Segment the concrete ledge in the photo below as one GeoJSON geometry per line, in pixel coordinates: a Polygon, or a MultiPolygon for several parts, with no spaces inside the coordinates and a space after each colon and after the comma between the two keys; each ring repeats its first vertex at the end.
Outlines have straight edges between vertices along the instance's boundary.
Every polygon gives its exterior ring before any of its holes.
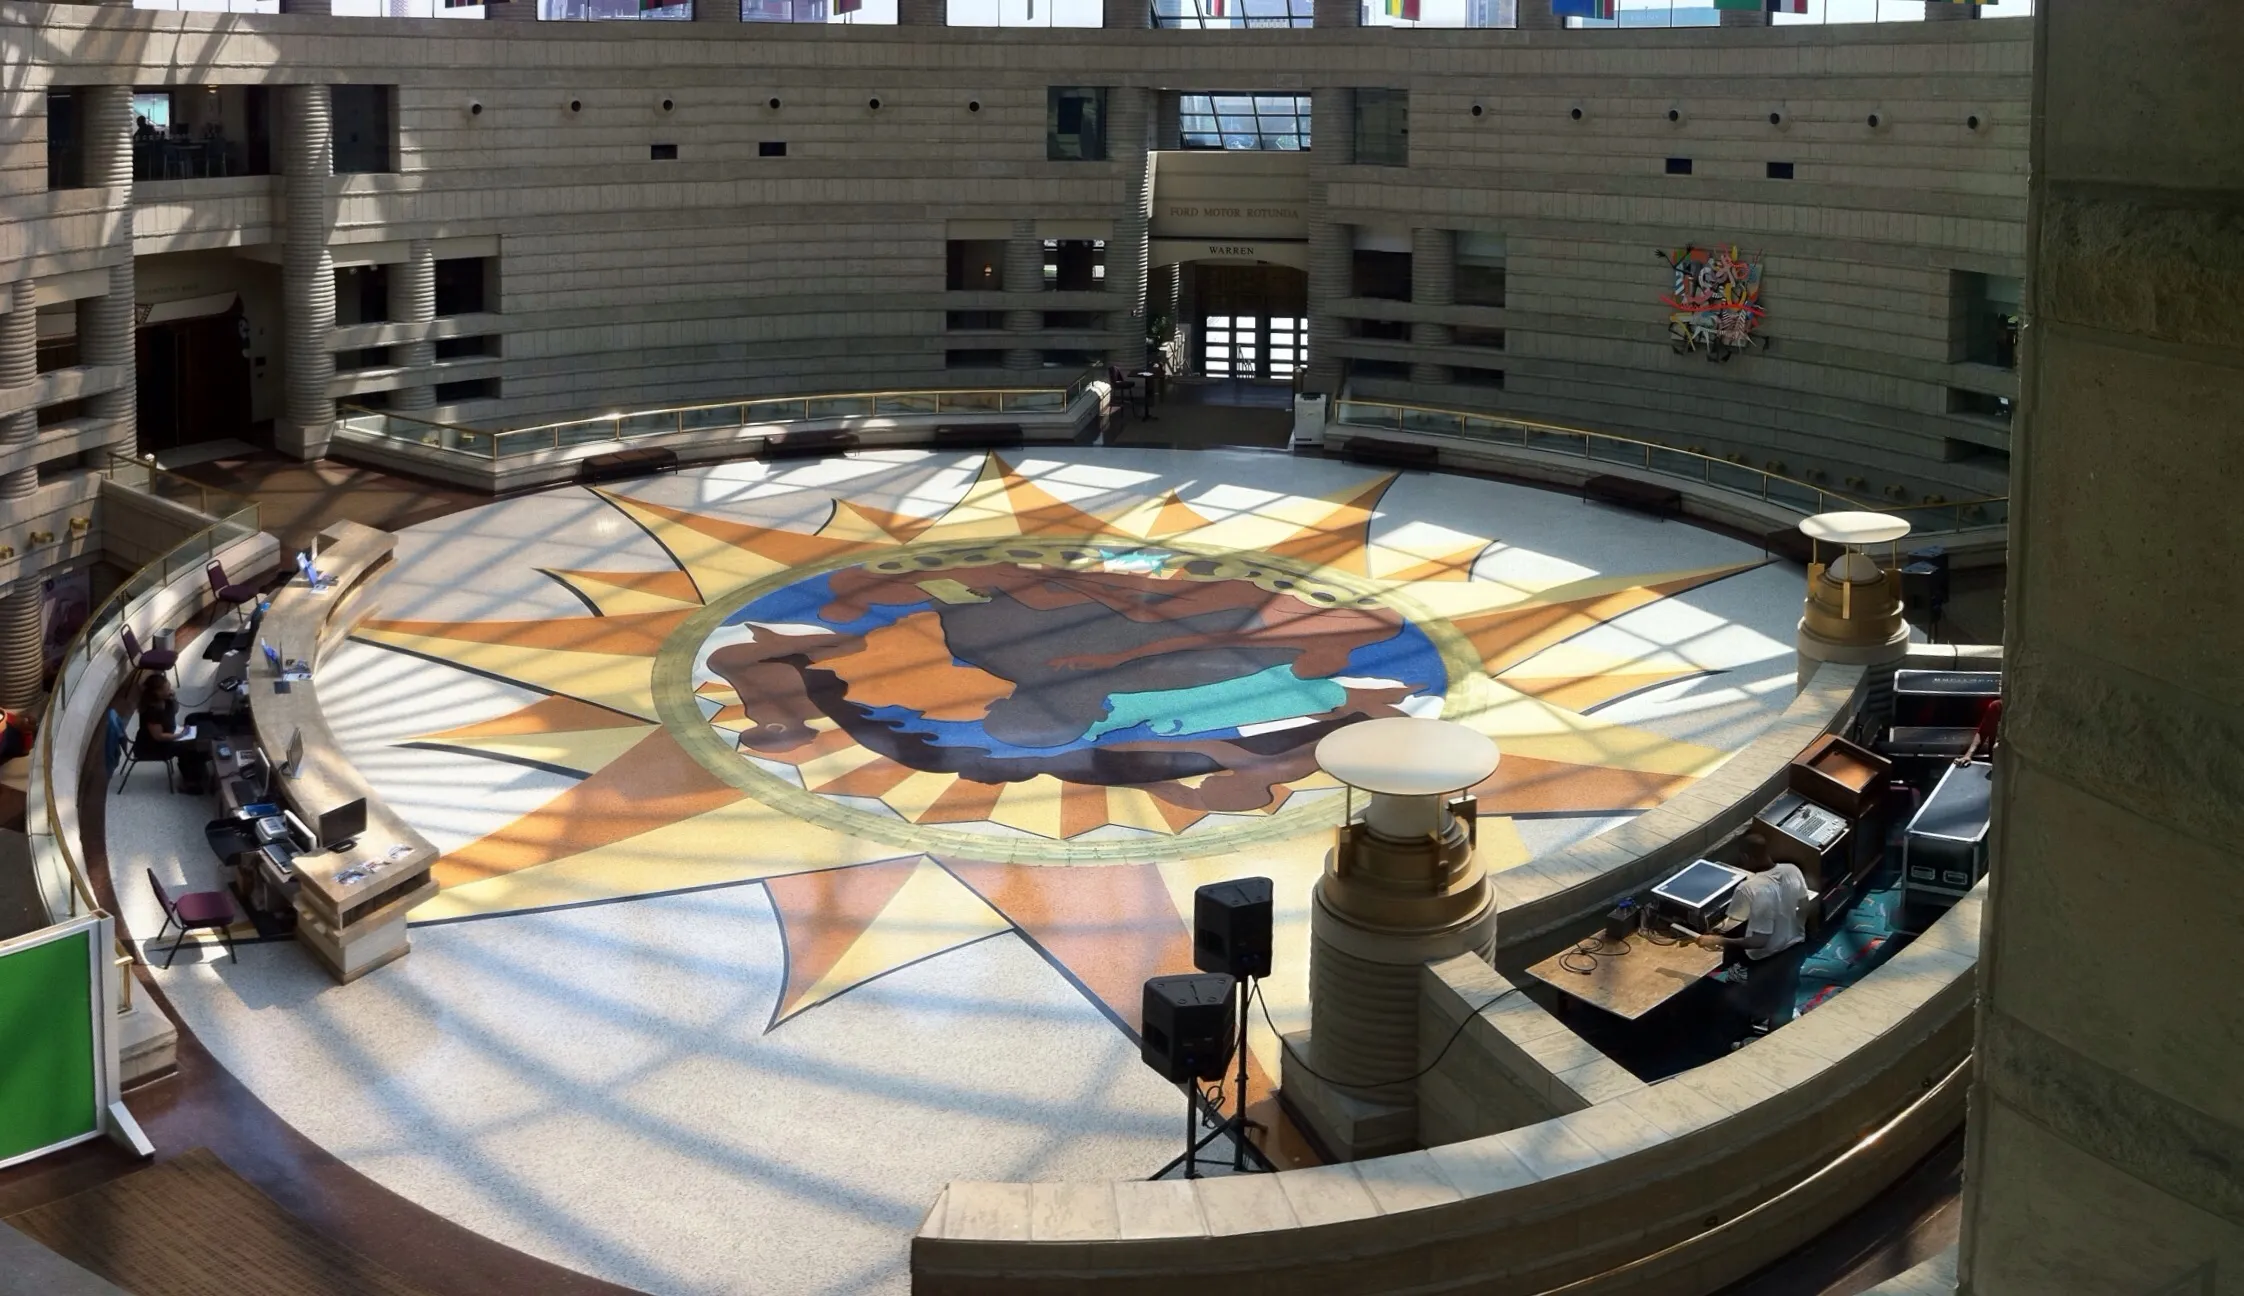
{"type": "Polygon", "coordinates": [[[1041,1184],[952,1183],[938,1199],[911,1245],[915,1293],[1173,1292],[1183,1283],[1251,1293],[1317,1291],[1321,1296],[1452,1289],[1528,1294],[1628,1268],[1583,1290],[1712,1292],[1785,1252],[1874,1194],[1960,1120],[1984,883],[1920,938],[1848,991],[1769,1037],[1671,1080],[1523,1128],[1397,1156],[1271,1175],[1157,1183],[1041,1184]],[[1720,1227],[1750,1210],[1751,1227],[1720,1227]]]}
{"type": "Polygon", "coordinates": [[[1958,1250],[1952,1246],[1946,1250],[1887,1281],[1867,1290],[1863,1296],[1953,1296],[1957,1288],[1958,1250]]]}
{"type": "Polygon", "coordinates": [[[1488,964],[1468,954],[1426,965],[1422,970],[1419,1065],[1435,1067],[1418,1081],[1419,1143],[1430,1147],[1514,1129],[1635,1094],[1648,1086],[1586,1041],[1488,964]]]}

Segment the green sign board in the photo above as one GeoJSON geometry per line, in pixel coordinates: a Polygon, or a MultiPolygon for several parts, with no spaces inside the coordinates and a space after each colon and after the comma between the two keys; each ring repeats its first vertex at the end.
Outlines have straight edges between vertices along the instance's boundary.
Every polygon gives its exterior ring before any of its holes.
{"type": "Polygon", "coordinates": [[[93,1135],[100,1127],[95,1047],[91,943],[97,929],[82,927],[42,940],[36,935],[0,948],[0,1165],[93,1135]]]}

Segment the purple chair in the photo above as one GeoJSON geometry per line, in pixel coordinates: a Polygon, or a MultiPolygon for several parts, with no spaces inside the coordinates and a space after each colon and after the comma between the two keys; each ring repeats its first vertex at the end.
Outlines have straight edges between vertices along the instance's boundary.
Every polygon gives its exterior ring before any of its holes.
{"type": "Polygon", "coordinates": [[[176,685],[177,650],[173,649],[142,650],[134,633],[128,624],[122,627],[121,635],[126,658],[130,667],[136,670],[141,670],[174,673],[173,679],[176,685]]]}
{"type": "Polygon", "coordinates": [[[146,874],[156,897],[166,913],[166,921],[154,939],[158,940],[176,922],[181,930],[167,953],[166,969],[170,967],[187,934],[197,930],[215,930],[220,933],[231,960],[238,963],[238,956],[230,930],[235,918],[235,907],[231,896],[224,890],[189,892],[173,898],[151,869],[145,869],[146,874]]]}
{"type": "Polygon", "coordinates": [[[206,568],[206,576],[216,601],[228,605],[238,617],[243,616],[243,607],[256,601],[258,594],[257,588],[251,584],[231,582],[221,562],[213,560],[206,568]]]}

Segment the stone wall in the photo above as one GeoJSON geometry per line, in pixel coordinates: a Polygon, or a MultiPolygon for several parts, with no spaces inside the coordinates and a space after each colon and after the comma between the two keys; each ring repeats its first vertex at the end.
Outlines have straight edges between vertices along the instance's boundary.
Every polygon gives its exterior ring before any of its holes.
{"type": "MultiPolygon", "coordinates": [[[[0,254],[39,276],[99,265],[117,219],[94,191],[44,191],[42,90],[97,81],[154,84],[394,83],[399,172],[332,180],[333,244],[498,235],[504,341],[501,395],[437,411],[497,423],[754,393],[988,379],[946,367],[946,354],[1019,344],[945,326],[948,312],[1005,310],[997,295],[945,291],[945,231],[955,221],[1120,222],[1133,202],[1128,163],[1046,160],[1046,87],[1079,84],[1180,90],[1389,86],[1411,91],[1411,166],[1320,166],[1311,231],[1366,225],[1500,235],[1507,245],[1508,303],[1501,308],[1318,298],[1319,334],[1338,355],[1504,375],[1504,388],[1455,387],[1473,403],[1771,462],[1867,493],[2001,493],[2008,433],[1994,421],[1949,412],[1950,387],[2014,391],[2016,375],[1950,361],[1950,271],[2018,275],[2022,259],[2029,30],[2023,22],[1591,32],[1507,31],[1216,32],[560,23],[500,24],[160,12],[0,3],[28,56],[5,104],[21,126],[0,147],[0,254]],[[1768,350],[1718,366],[1668,349],[1659,249],[1719,241],[1765,257],[1768,350]],[[1420,342],[1355,337],[1372,315],[1399,319],[1420,342]],[[1444,342],[1457,325],[1504,331],[1502,348],[1444,342]],[[1771,161],[1794,162],[1795,180],[1768,179],[1771,161]]],[[[284,222],[278,177],[266,198],[235,179],[150,185],[159,214],[134,231],[140,253],[272,243],[284,222]]],[[[1137,333],[1123,292],[1048,294],[1044,309],[1101,313],[1104,324],[1049,326],[1035,340],[1041,350],[1103,354],[1128,349],[1137,333]]]]}
{"type": "Polygon", "coordinates": [[[2007,607],[2008,701],[1994,824],[1995,871],[1965,1181],[1962,1288],[1981,1296],[2054,1292],[2206,1293],[2231,1289],[2244,1251],[2244,1088],[2234,1081],[2244,1017],[2226,921],[2244,902],[2244,727],[2243,614],[2234,595],[2244,529],[2232,497],[2244,465],[2236,412],[2244,391],[2244,101],[2244,13],[2229,5],[2139,6],[2116,0],[2073,0],[2043,9],[2020,460],[2007,607]]]}

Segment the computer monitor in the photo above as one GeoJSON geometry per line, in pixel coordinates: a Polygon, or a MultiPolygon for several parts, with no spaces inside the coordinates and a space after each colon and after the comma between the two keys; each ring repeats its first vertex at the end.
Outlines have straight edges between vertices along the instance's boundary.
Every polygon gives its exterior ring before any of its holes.
{"type": "Polygon", "coordinates": [[[311,828],[307,825],[291,810],[283,809],[280,814],[287,827],[289,836],[296,849],[309,852],[317,847],[317,842],[311,828]]]}
{"type": "Polygon", "coordinates": [[[318,819],[318,837],[320,847],[325,850],[334,850],[346,847],[365,831],[367,815],[365,799],[358,798],[322,812],[318,819]]]}

